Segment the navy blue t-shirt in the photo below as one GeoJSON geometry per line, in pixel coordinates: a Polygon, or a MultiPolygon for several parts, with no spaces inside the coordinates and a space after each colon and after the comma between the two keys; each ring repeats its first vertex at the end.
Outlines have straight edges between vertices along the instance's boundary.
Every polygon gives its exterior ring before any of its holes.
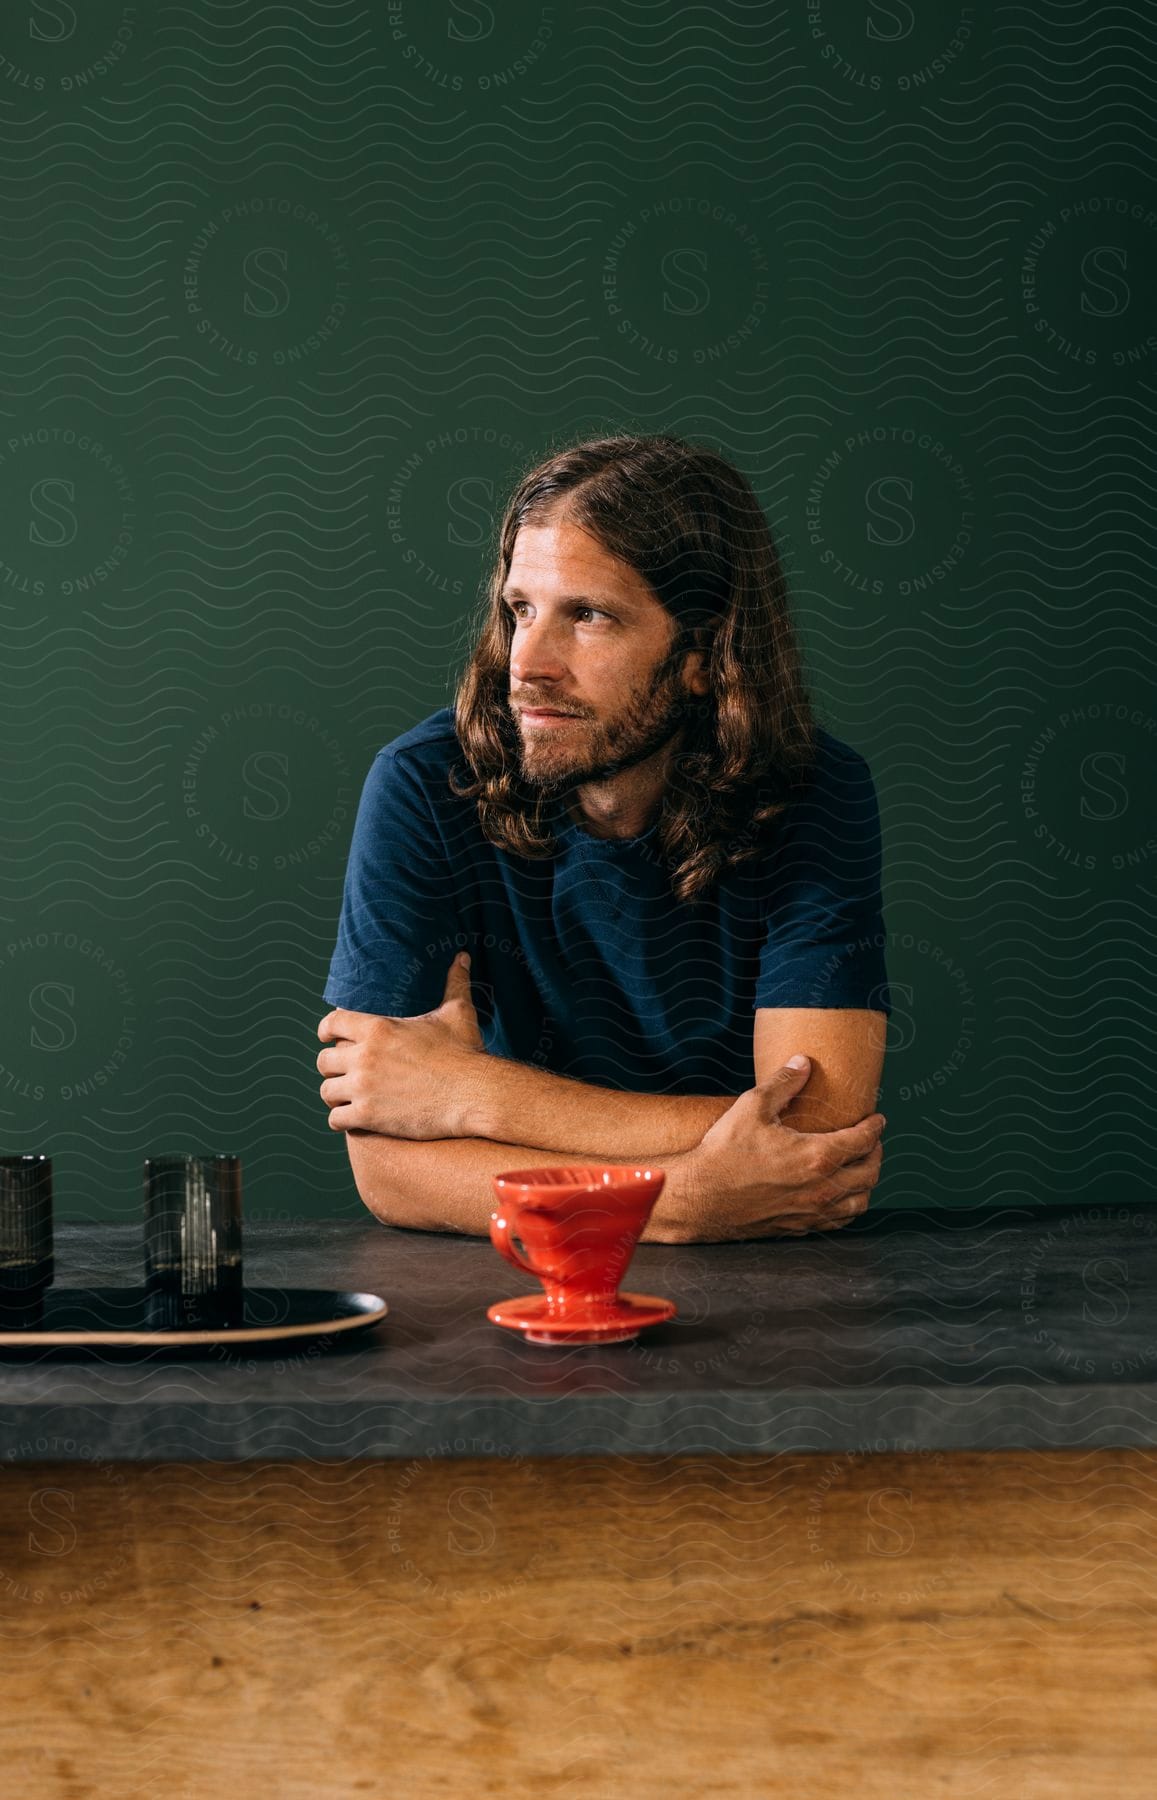
{"type": "Polygon", "coordinates": [[[475,800],[454,796],[446,782],[449,768],[462,760],[450,707],[443,707],[378,751],[365,780],[351,843],[336,944],[323,997],[328,1005],[397,1016],[419,1015],[441,1004],[449,965],[458,950],[470,951],[472,992],[486,1048],[496,1054],[606,1087],[653,1093],[735,1095],[754,1085],[753,1028],[756,1008],[867,1008],[889,1014],[880,885],[880,831],[874,783],[864,758],[821,729],[815,784],[778,817],[759,857],[724,872],[706,898],[690,904],[676,899],[657,842],[657,823],[635,839],[596,838],[571,820],[560,797],[546,816],[562,847],[556,856],[536,861],[493,846],[481,832],[475,800]]]}

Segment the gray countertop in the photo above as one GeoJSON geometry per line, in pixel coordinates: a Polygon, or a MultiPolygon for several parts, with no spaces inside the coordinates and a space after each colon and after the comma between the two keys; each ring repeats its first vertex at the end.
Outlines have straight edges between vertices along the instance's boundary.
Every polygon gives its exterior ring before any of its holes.
{"type": "MultiPolygon", "coordinates": [[[[247,1283],[370,1291],[388,1300],[389,1317],[363,1334],[320,1351],[306,1340],[271,1350],[236,1344],[197,1353],[22,1350],[0,1354],[0,1458],[7,1461],[377,1458],[593,1454],[610,1455],[1157,1445],[1157,1207],[1071,1207],[986,1212],[875,1212],[838,1232],[802,1239],[637,1249],[624,1286],[674,1298],[678,1317],[624,1345],[564,1348],[535,1346],[486,1320],[485,1306],[536,1287],[500,1259],[487,1240],[394,1229],[364,1221],[246,1226],[247,1283]]],[[[129,1226],[57,1226],[57,1288],[140,1283],[140,1231],[129,1226]]]]}

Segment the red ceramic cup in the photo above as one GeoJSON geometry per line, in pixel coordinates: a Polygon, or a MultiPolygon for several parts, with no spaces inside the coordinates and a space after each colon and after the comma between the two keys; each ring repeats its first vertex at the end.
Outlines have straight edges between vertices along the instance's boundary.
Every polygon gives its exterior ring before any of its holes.
{"type": "Polygon", "coordinates": [[[510,1263],[536,1276],[545,1290],[549,1310],[561,1316],[580,1308],[584,1315],[602,1308],[613,1312],[618,1291],[635,1248],[665,1183],[665,1171],[604,1165],[583,1165],[574,1167],[519,1170],[491,1176],[498,1204],[490,1216],[490,1235],[495,1247],[510,1263]],[[515,1248],[514,1238],[521,1239],[524,1255],[515,1248]]]}

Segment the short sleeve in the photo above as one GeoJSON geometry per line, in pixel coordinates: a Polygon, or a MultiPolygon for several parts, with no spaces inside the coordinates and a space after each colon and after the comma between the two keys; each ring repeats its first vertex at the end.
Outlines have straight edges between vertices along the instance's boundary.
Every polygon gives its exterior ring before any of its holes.
{"type": "Polygon", "coordinates": [[[877,797],[869,765],[856,751],[829,738],[817,762],[815,779],[808,794],[791,804],[772,855],[772,877],[753,1008],[846,1008],[874,1010],[890,1016],[881,887],[881,835],[877,797]]]}
{"type": "Polygon", "coordinates": [[[351,838],[337,936],[324,993],[328,1005],[396,1016],[411,1016],[431,1010],[441,1002],[458,926],[454,879],[430,805],[419,783],[388,747],[378,753],[366,777],[351,838]]]}

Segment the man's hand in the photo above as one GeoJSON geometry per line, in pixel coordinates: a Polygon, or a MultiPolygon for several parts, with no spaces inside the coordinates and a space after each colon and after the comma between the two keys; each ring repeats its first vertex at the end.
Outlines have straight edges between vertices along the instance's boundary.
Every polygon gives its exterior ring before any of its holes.
{"type": "Polygon", "coordinates": [[[835,1229],[865,1210],[881,1168],[883,1115],[875,1112],[854,1126],[811,1134],[780,1123],[779,1113],[807,1081],[811,1066],[804,1058],[802,1068],[785,1067],[770,1080],[743,1093],[704,1135],[698,1147],[681,1159],[686,1172],[688,1225],[696,1242],[785,1235],[835,1229]]]}
{"type": "Polygon", "coordinates": [[[319,1053],[316,1067],[324,1077],[319,1094],[330,1108],[329,1125],[334,1130],[359,1129],[405,1139],[431,1140],[465,1135],[475,1088],[479,1085],[479,1058],[486,1054],[470,992],[468,965],[456,957],[449,968],[442,1004],[430,1013],[404,1019],[337,1008],[319,1021],[318,1038],[339,1040],[319,1053]]]}

